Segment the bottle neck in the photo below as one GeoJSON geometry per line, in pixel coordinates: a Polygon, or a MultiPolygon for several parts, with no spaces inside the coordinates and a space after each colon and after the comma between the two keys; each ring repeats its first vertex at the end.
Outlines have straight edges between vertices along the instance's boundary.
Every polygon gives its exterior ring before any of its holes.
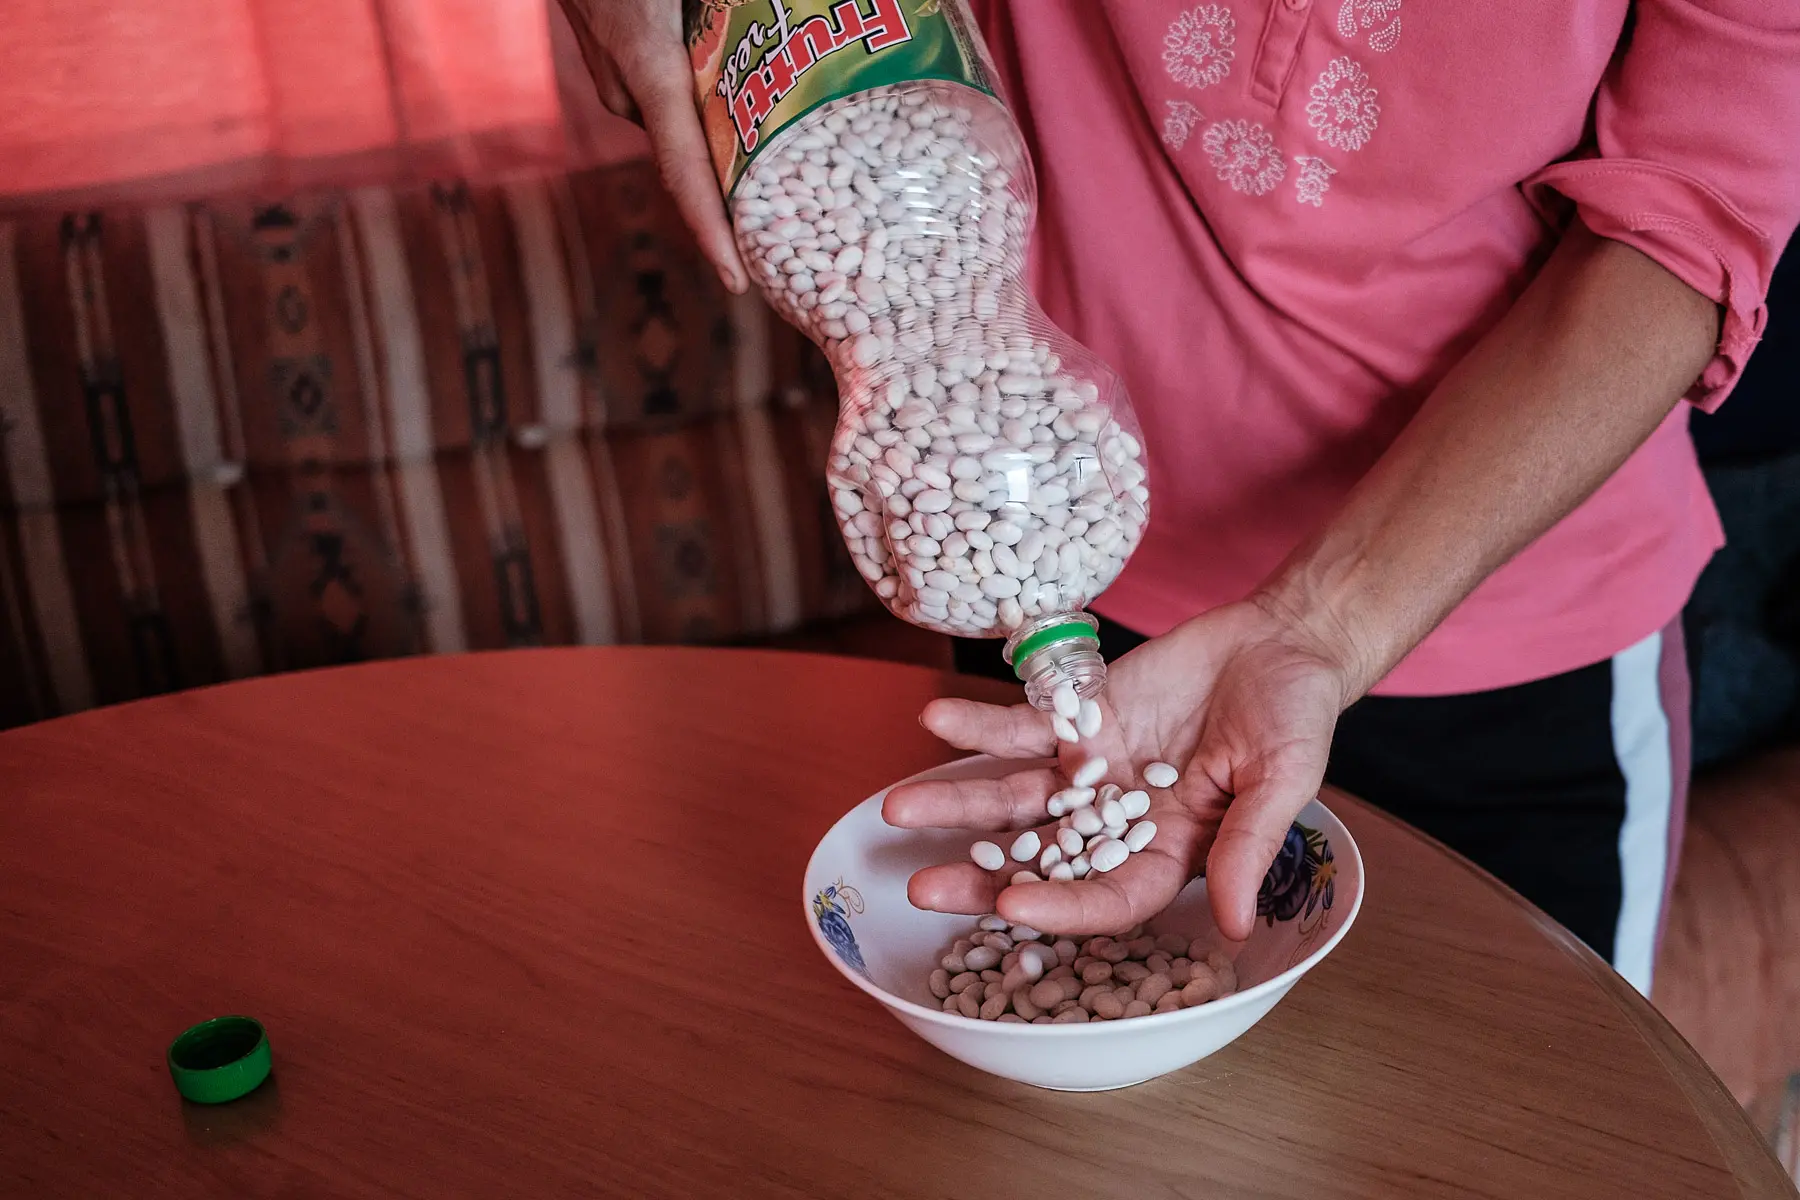
{"type": "Polygon", "coordinates": [[[1024,685],[1028,702],[1041,711],[1052,712],[1054,691],[1064,682],[1071,684],[1083,699],[1093,698],[1104,690],[1107,670],[1099,645],[1096,620],[1084,612],[1054,614],[1036,619],[1017,630],[1006,642],[1005,656],[1024,685]]]}

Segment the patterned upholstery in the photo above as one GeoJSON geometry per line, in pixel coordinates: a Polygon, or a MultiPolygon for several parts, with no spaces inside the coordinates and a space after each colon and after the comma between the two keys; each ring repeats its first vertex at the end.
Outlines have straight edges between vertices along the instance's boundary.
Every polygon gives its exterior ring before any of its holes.
{"type": "Polygon", "coordinates": [[[0,228],[0,726],[223,679],[394,655],[575,642],[745,640],[868,610],[872,599],[843,554],[819,476],[836,410],[830,374],[812,349],[753,300],[733,300],[712,280],[646,162],[631,161],[539,183],[308,197],[269,207],[227,204],[24,219],[0,228]]]}

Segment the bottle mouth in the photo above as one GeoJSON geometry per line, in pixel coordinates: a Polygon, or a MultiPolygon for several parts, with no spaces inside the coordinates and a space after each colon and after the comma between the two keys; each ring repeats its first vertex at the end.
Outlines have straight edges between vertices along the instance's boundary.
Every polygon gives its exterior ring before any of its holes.
{"type": "Polygon", "coordinates": [[[1003,650],[1003,657],[1021,681],[1026,681],[1037,671],[1034,661],[1050,649],[1065,653],[1077,649],[1098,652],[1098,621],[1086,612],[1051,614],[1028,623],[1009,636],[1003,650]]]}

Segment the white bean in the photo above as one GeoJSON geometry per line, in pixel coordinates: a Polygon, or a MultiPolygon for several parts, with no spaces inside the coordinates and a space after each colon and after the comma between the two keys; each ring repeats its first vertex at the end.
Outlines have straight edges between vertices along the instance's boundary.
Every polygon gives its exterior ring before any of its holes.
{"type": "Polygon", "coordinates": [[[1040,848],[1040,838],[1036,830],[1026,830],[1017,837],[1012,844],[1010,853],[1013,860],[1019,862],[1029,862],[1037,856],[1040,848]]]}
{"type": "Polygon", "coordinates": [[[1079,712],[1076,719],[1076,729],[1082,738],[1091,738],[1096,736],[1102,731],[1103,719],[1102,711],[1096,702],[1090,699],[1081,701],[1079,712]]]}
{"type": "MultiPolygon", "coordinates": [[[[1057,716],[1069,721],[1074,721],[1079,714],[1082,702],[1073,684],[1065,680],[1056,685],[1052,693],[1053,708],[1057,716]]],[[[1007,548],[1007,553],[1011,556],[1011,550],[1007,548]]]]}
{"type": "Polygon", "coordinates": [[[1141,852],[1153,839],[1157,832],[1157,826],[1154,821],[1143,820],[1131,827],[1124,840],[1125,844],[1131,852],[1141,852]]]}
{"type": "Polygon", "coordinates": [[[1076,769],[1071,778],[1071,783],[1081,787],[1092,787],[1100,782],[1106,774],[1109,764],[1104,757],[1095,757],[1089,759],[1076,769]]]}
{"type": "Polygon", "coordinates": [[[1079,734],[1076,726],[1067,718],[1057,713],[1052,719],[1052,728],[1058,740],[1065,743],[1074,744],[1079,741],[1079,734]]]}
{"type": "Polygon", "coordinates": [[[1001,869],[1006,861],[1006,855],[996,843],[983,840],[973,844],[970,849],[970,856],[974,862],[985,870],[994,871],[1001,869]]]}
{"type": "Polygon", "coordinates": [[[1135,820],[1143,816],[1149,811],[1150,801],[1148,793],[1140,789],[1136,789],[1124,793],[1120,798],[1120,803],[1128,820],[1135,820]]]}
{"type": "MultiPolygon", "coordinates": [[[[1091,807],[1085,807],[1075,811],[1070,818],[1072,828],[1082,837],[1090,837],[1100,833],[1104,826],[1103,818],[1091,807]]],[[[978,843],[978,845],[989,845],[992,843],[978,843]]]]}
{"type": "Polygon", "coordinates": [[[1143,778],[1150,786],[1158,788],[1171,788],[1179,779],[1179,771],[1173,766],[1165,762],[1153,761],[1143,769],[1143,778]]]}
{"type": "Polygon", "coordinates": [[[1063,797],[1066,809],[1070,811],[1092,804],[1096,797],[1096,790],[1090,787],[1081,787],[1071,786],[1058,793],[1063,797]]]}
{"type": "Polygon", "coordinates": [[[1090,853],[1090,860],[1095,871],[1108,872],[1123,864],[1129,857],[1130,851],[1125,843],[1110,838],[1090,853]]]}
{"type": "Polygon", "coordinates": [[[1041,882],[1042,878],[1032,870],[1021,870],[1011,875],[1010,885],[1018,885],[1030,882],[1041,882]]]}

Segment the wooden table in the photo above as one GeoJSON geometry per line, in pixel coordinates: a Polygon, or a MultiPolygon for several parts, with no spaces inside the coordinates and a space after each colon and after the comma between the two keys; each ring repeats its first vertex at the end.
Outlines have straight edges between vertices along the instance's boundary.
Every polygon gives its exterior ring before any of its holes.
{"type": "Polygon", "coordinates": [[[259,681],[116,708],[0,735],[0,1196],[355,1196],[886,1197],[1275,1196],[1711,1197],[1794,1194],[1723,1089],[1662,1019],[1593,957],[1489,879],[1373,810],[1336,799],[1364,852],[1370,884],[1361,920],[1346,942],[1254,1031],[1198,1066],[1127,1092],[1085,1096],[1045,1093],[980,1074],[931,1050],[841,980],[810,943],[797,892],[807,854],[838,814],[885,783],[949,756],[912,718],[932,695],[991,694],[995,686],[898,666],[817,657],[683,650],[592,650],[420,660],[259,681]],[[259,1016],[271,1032],[276,1076],[244,1101],[210,1110],[178,1101],[161,1061],[167,1042],[190,1022],[229,1011],[259,1016]]]}

